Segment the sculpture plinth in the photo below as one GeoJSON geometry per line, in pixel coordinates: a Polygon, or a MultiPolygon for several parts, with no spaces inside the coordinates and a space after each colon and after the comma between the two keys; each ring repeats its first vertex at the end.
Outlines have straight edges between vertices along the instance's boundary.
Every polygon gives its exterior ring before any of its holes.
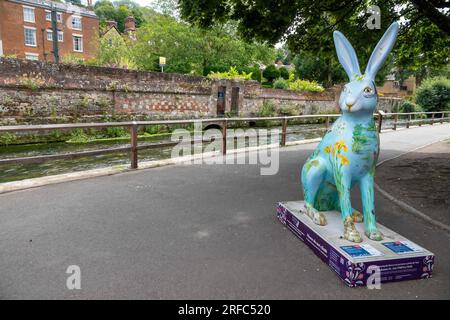
{"type": "MultiPolygon", "coordinates": [[[[378,280],[382,283],[406,280],[421,279],[431,277],[434,263],[434,254],[378,223],[378,228],[384,235],[384,240],[380,241],[372,240],[365,236],[361,244],[352,243],[342,237],[342,224],[339,212],[333,211],[326,212],[328,223],[326,228],[315,224],[306,214],[305,202],[301,201],[279,203],[277,209],[278,219],[301,240],[313,250],[315,254],[331,268],[349,287],[363,286],[369,284],[375,284],[378,280]]],[[[360,222],[355,226],[362,231],[364,227],[360,222]]]]}

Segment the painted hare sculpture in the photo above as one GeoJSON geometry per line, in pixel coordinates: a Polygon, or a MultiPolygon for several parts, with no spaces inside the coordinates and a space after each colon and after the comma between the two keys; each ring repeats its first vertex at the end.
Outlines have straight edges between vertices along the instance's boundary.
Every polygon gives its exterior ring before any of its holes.
{"type": "Polygon", "coordinates": [[[369,60],[365,73],[361,74],[357,57],[354,49],[342,33],[334,31],[334,41],[338,57],[350,80],[344,87],[339,100],[339,104],[342,114],[327,132],[318,146],[302,168],[301,176],[307,215],[318,225],[327,225],[326,215],[321,211],[335,210],[340,211],[344,227],[344,238],[353,242],[362,242],[362,237],[355,227],[355,223],[364,221],[366,237],[378,241],[383,239],[381,232],[377,229],[374,206],[374,172],[379,152],[379,138],[373,117],[373,113],[376,107],[378,98],[374,80],[377,73],[393,47],[398,33],[398,23],[394,22],[387,30],[375,48],[369,60]],[[363,214],[352,208],[350,193],[351,188],[359,183],[362,200],[363,214]]]}

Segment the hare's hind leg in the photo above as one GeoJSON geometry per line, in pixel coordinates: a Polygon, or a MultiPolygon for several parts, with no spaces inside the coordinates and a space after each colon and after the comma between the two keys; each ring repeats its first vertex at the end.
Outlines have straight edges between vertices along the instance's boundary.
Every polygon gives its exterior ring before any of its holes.
{"type": "Polygon", "coordinates": [[[314,207],[315,201],[316,196],[319,188],[325,180],[326,170],[326,166],[323,159],[316,157],[318,158],[309,159],[303,167],[301,175],[301,179],[303,187],[306,210],[306,214],[313,220],[313,222],[319,225],[326,225],[327,223],[325,216],[322,212],[320,212],[314,207]]]}
{"type": "Polygon", "coordinates": [[[360,234],[357,230],[355,226],[355,221],[353,216],[354,210],[351,205],[351,199],[350,194],[351,184],[350,177],[342,172],[335,172],[335,179],[340,184],[337,187],[339,191],[339,204],[341,215],[342,220],[344,225],[344,238],[350,241],[358,243],[358,242],[362,242],[362,238],[360,234]]]}
{"type": "Polygon", "coordinates": [[[363,209],[365,226],[365,233],[370,239],[378,241],[383,240],[383,235],[378,229],[376,223],[374,204],[374,181],[372,173],[368,173],[360,180],[360,188],[362,200],[363,209]]]}

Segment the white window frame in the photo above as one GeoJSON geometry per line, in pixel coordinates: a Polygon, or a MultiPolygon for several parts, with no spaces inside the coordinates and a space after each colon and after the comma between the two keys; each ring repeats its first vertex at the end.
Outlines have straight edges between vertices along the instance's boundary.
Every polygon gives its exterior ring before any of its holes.
{"type": "Polygon", "coordinates": [[[51,29],[47,29],[46,32],[47,33],[46,38],[48,41],[53,41],[53,31],[51,29]]]}
{"type": "Polygon", "coordinates": [[[0,41],[0,56],[3,56],[3,46],[1,38],[0,41]]]}
{"type": "Polygon", "coordinates": [[[35,53],[33,53],[25,52],[25,59],[33,61],[38,61],[39,59],[39,54],[35,53]],[[33,59],[29,59],[29,56],[35,57],[33,59]]]}
{"type": "Polygon", "coordinates": [[[80,16],[73,15],[71,16],[72,22],[72,29],[75,30],[82,30],[82,17],[80,16]],[[80,23],[80,28],[74,27],[74,18],[79,19],[80,23]]]}
{"type": "MultiPolygon", "coordinates": [[[[49,10],[45,10],[45,15],[46,21],[51,21],[51,11],[49,10]]],[[[63,13],[59,12],[56,13],[57,18],[57,22],[60,23],[62,23],[63,17],[63,13]]]]}
{"type": "MultiPolygon", "coordinates": [[[[46,30],[47,34],[46,39],[49,41],[53,41],[53,31],[52,29],[48,29],[46,30]]],[[[57,32],[57,36],[58,42],[63,42],[64,38],[63,31],[59,30],[57,32]]]]}
{"type": "Polygon", "coordinates": [[[73,51],[76,52],[81,52],[82,54],[83,50],[83,35],[78,34],[74,34],[72,35],[73,41],[73,51]],[[81,50],[76,50],[75,47],[75,38],[80,38],[81,40],[81,50]]]}
{"type": "Polygon", "coordinates": [[[37,41],[36,28],[34,27],[24,26],[24,38],[25,46],[33,47],[37,47],[37,41]],[[26,39],[26,29],[34,31],[34,45],[32,44],[27,44],[26,39]]]}
{"type": "Polygon", "coordinates": [[[33,7],[27,6],[23,6],[23,21],[26,22],[31,23],[35,23],[35,8],[33,7]],[[33,16],[32,20],[27,20],[27,17],[25,13],[26,10],[32,10],[33,14],[31,15],[33,16]]]}

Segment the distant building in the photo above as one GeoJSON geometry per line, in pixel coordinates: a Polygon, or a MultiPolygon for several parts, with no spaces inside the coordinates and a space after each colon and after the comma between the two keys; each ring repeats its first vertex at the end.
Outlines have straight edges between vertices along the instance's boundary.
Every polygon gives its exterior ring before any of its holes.
{"type": "Polygon", "coordinates": [[[51,8],[54,7],[57,13],[57,33],[59,56],[72,55],[82,59],[87,59],[95,57],[98,46],[99,20],[92,8],[92,0],[88,0],[86,8],[68,3],[53,2],[48,0],[0,0],[0,55],[36,60],[54,61],[53,50],[53,37],[51,17],[51,8]]]}
{"type": "Polygon", "coordinates": [[[377,88],[378,92],[385,95],[398,96],[403,96],[410,95],[414,93],[416,89],[416,81],[415,77],[411,76],[405,80],[401,83],[395,80],[395,75],[388,75],[385,80],[383,86],[377,88]]]}
{"type": "Polygon", "coordinates": [[[112,45],[114,39],[120,39],[125,42],[124,37],[128,37],[132,40],[136,40],[136,32],[135,19],[131,16],[127,16],[124,21],[125,29],[122,35],[118,29],[118,22],[111,20],[106,22],[106,26],[101,34],[101,37],[110,41],[110,45],[112,45]]]}

